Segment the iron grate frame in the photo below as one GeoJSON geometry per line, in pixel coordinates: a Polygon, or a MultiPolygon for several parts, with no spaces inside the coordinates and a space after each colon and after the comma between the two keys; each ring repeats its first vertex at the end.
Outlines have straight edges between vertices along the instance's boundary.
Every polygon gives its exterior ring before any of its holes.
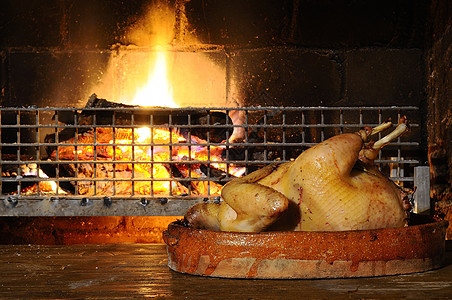
{"type": "MultiPolygon", "coordinates": [[[[0,148],[1,160],[0,211],[0,216],[42,216],[167,215],[176,216],[183,215],[190,205],[204,201],[221,201],[221,196],[211,193],[211,182],[225,183],[233,178],[228,172],[235,164],[244,167],[246,173],[275,161],[284,162],[289,161],[308,148],[336,134],[356,131],[365,126],[376,126],[391,117],[395,123],[402,115],[408,115],[412,133],[400,137],[382,150],[375,162],[391,179],[411,188],[415,183],[415,168],[423,164],[422,149],[422,129],[420,110],[417,106],[374,106],[370,107],[257,107],[165,108],[161,107],[143,108],[138,107],[118,108],[0,107],[0,148]],[[60,176],[60,166],[87,164],[95,166],[106,162],[98,159],[97,149],[106,145],[98,140],[97,129],[105,128],[114,132],[122,129],[131,131],[133,139],[129,144],[114,139],[109,145],[114,149],[120,147],[146,147],[150,148],[167,147],[170,153],[177,147],[195,148],[199,147],[207,149],[206,159],[198,160],[190,155],[183,161],[175,160],[171,154],[166,160],[146,162],[153,166],[159,164],[173,167],[183,163],[188,166],[207,165],[207,172],[201,177],[185,176],[171,176],[167,178],[135,178],[133,172],[130,178],[104,178],[100,177],[80,178],[76,171],[74,177],[60,176]],[[45,181],[55,181],[58,186],[69,181],[77,183],[89,181],[94,187],[94,192],[90,194],[45,193],[39,190],[33,194],[23,192],[23,186],[45,181]],[[141,143],[134,140],[135,132],[144,126],[151,130],[165,128],[171,133],[183,133],[187,141],[162,143],[149,142],[141,143]],[[75,153],[75,159],[69,160],[57,158],[50,161],[43,153],[51,147],[58,149],[62,147],[92,147],[94,154],[92,160],[82,160],[75,153]],[[120,181],[131,181],[132,187],[130,196],[115,193],[103,194],[96,191],[97,184],[111,183],[115,186],[120,181]],[[166,194],[136,194],[134,186],[147,182],[153,185],[159,182],[170,182],[170,192],[166,194]],[[24,176],[22,166],[36,164],[37,170],[49,164],[58,166],[56,175],[45,178],[38,176],[24,176]],[[171,193],[173,183],[189,185],[194,182],[203,182],[207,184],[207,194],[194,194],[190,188],[188,194],[171,193]],[[222,162],[226,167],[226,171],[219,175],[212,174],[212,151],[222,147],[222,162]],[[58,141],[57,137],[64,130],[74,130],[74,142],[58,141]],[[93,131],[93,142],[83,143],[78,142],[79,133],[93,131]],[[244,139],[239,141],[231,141],[234,130],[245,132],[244,139]],[[193,116],[199,114],[201,109],[206,122],[198,125],[193,116]],[[193,141],[194,132],[204,131],[203,140],[193,141]],[[241,116],[241,123],[233,122],[229,116],[234,112],[241,116]],[[91,116],[91,123],[87,124],[80,121],[84,113],[91,116]],[[220,123],[212,114],[222,112],[226,118],[220,123]],[[105,123],[100,117],[103,113],[111,116],[111,123],[105,123]],[[13,192],[5,192],[5,185],[16,185],[17,189],[13,192]],[[213,131],[225,132],[222,139],[212,136],[213,131]],[[14,176],[6,176],[4,169],[15,169],[14,176]],[[44,141],[45,137],[52,134],[56,136],[54,142],[44,141]],[[240,149],[240,159],[234,155],[233,149],[240,149]],[[166,122],[155,121],[161,115],[165,116],[166,122]],[[119,116],[125,116],[127,122],[121,124],[119,116]],[[174,121],[182,116],[185,122],[174,121]],[[138,121],[145,115],[146,122],[138,121]]],[[[122,161],[114,159],[108,162],[118,169],[120,165],[131,164],[134,171],[135,166],[144,163],[136,158],[132,149],[132,159],[122,161]]]]}

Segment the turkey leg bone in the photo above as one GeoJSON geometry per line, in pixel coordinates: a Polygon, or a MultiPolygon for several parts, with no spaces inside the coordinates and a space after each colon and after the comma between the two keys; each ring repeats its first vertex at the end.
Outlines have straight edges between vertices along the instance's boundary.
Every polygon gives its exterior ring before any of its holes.
{"type": "Polygon", "coordinates": [[[374,149],[380,149],[387,144],[393,140],[397,138],[403,134],[408,130],[407,121],[406,117],[402,117],[400,120],[398,125],[394,131],[377,141],[372,147],[374,149]]]}
{"type": "MultiPolygon", "coordinates": [[[[380,149],[403,134],[408,131],[407,119],[404,115],[399,121],[398,126],[390,133],[374,143],[371,142],[364,146],[360,153],[359,158],[362,161],[367,164],[372,164],[378,155],[380,149]]],[[[384,123],[378,126],[373,129],[369,136],[381,131],[381,130],[376,131],[378,128],[383,130],[389,127],[393,123],[387,122],[389,123],[384,123]],[[384,126],[381,125],[387,125],[386,128],[382,129],[384,126]]],[[[364,137],[363,140],[367,140],[364,137]]]]}
{"type": "Polygon", "coordinates": [[[392,124],[392,122],[388,121],[386,122],[385,122],[371,129],[373,130],[371,132],[370,135],[373,135],[385,130],[391,126],[392,124]]]}

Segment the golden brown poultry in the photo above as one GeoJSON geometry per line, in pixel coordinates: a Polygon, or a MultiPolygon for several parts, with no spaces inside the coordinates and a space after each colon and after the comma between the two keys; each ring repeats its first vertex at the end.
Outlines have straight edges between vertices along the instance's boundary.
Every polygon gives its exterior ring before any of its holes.
{"type": "Polygon", "coordinates": [[[328,139],[303,152],[296,160],[278,165],[272,164],[248,175],[231,181],[222,188],[223,202],[218,204],[210,203],[197,204],[188,210],[184,218],[192,227],[226,231],[260,232],[267,229],[274,230],[331,231],[370,229],[405,226],[409,203],[406,199],[406,194],[393,182],[380,173],[373,163],[381,147],[402,134],[407,130],[406,119],[402,118],[394,131],[377,142],[365,144],[369,136],[388,128],[392,123],[385,123],[374,128],[367,127],[356,133],[342,134],[328,139]],[[357,161],[361,167],[356,169],[357,161]]]}

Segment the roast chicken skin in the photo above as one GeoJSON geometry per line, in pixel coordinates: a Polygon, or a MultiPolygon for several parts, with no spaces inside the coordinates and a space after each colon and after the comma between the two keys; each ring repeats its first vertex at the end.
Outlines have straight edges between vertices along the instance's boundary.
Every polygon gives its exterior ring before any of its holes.
{"type": "Polygon", "coordinates": [[[263,231],[271,225],[288,209],[289,201],[285,196],[273,188],[255,182],[271,174],[275,169],[277,165],[273,164],[265,167],[243,177],[234,179],[225,185],[222,190],[221,194],[224,201],[218,204],[212,203],[200,203],[193,206],[189,209],[185,215],[185,220],[193,227],[214,230],[244,232],[256,232],[263,231]]]}
{"type": "Polygon", "coordinates": [[[366,143],[368,137],[389,127],[392,123],[385,123],[374,128],[367,127],[356,133],[341,134],[330,138],[305,151],[293,161],[278,165],[272,164],[243,177],[234,179],[225,185],[222,190],[223,201],[219,204],[211,203],[198,204],[190,208],[185,215],[185,219],[192,227],[226,231],[257,232],[265,230],[339,231],[400,227],[405,226],[409,205],[405,192],[393,182],[378,171],[373,162],[382,146],[407,131],[406,119],[402,118],[394,131],[377,142],[366,143]]]}

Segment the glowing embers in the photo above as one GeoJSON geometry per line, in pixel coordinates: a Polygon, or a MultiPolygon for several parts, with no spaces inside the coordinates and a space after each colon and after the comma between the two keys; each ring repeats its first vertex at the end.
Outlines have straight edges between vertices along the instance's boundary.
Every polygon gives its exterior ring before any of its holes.
{"type": "Polygon", "coordinates": [[[62,143],[50,156],[51,160],[62,163],[63,173],[69,174],[71,184],[78,195],[103,196],[120,195],[183,196],[192,195],[215,196],[220,194],[222,184],[217,182],[227,171],[230,175],[239,176],[245,170],[229,164],[223,160],[222,154],[226,147],[222,145],[218,146],[210,145],[206,141],[193,136],[188,140],[174,129],[168,128],[151,128],[147,127],[129,128],[98,127],[86,132],[77,134],[72,138],[62,143]]]}
{"type": "Polygon", "coordinates": [[[41,180],[38,183],[28,186],[22,189],[21,193],[25,195],[31,195],[39,193],[44,194],[55,194],[57,193],[61,195],[66,194],[64,190],[60,188],[56,182],[51,180],[47,180],[49,177],[39,168],[38,168],[36,163],[29,164],[24,164],[20,166],[22,176],[27,177],[37,177],[41,180]]]}

